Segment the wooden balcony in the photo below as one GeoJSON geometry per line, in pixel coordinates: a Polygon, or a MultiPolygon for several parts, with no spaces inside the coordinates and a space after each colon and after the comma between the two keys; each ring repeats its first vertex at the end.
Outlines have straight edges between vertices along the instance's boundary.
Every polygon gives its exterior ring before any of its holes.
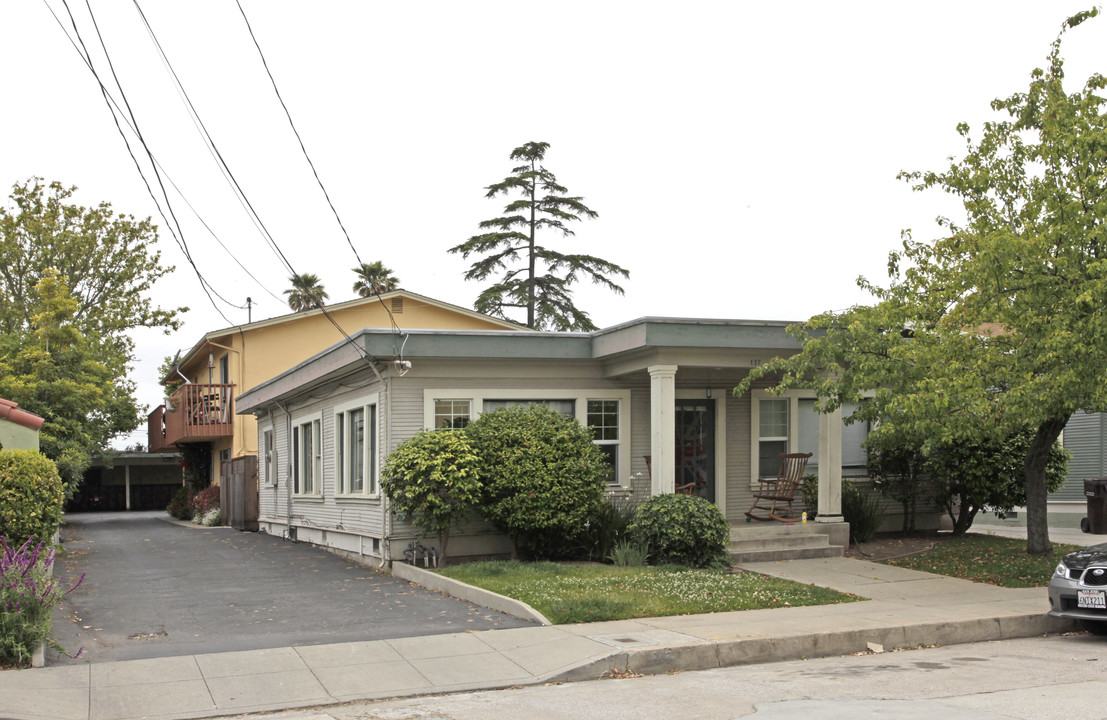
{"type": "Polygon", "coordinates": [[[187,384],[182,386],[169,397],[166,404],[154,410],[148,417],[148,438],[150,451],[154,451],[181,443],[208,441],[233,435],[233,384],[187,384]]]}

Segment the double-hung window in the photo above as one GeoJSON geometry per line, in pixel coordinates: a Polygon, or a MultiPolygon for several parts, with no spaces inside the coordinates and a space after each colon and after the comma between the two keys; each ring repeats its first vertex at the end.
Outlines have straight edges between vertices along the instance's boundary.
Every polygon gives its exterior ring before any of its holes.
{"type": "Polygon", "coordinates": [[[608,482],[614,485],[629,482],[630,453],[629,444],[622,441],[630,426],[630,391],[617,389],[602,389],[580,390],[557,388],[534,389],[454,388],[454,389],[424,389],[424,427],[439,429],[462,428],[481,414],[509,407],[543,406],[576,420],[582,425],[591,428],[594,443],[601,449],[608,460],[609,469],[608,482]]]}
{"type": "MultiPolygon", "coordinates": [[[[752,482],[756,482],[757,478],[774,477],[779,473],[781,453],[811,452],[812,456],[807,465],[807,473],[816,473],[819,461],[819,414],[815,409],[815,395],[809,391],[797,390],[788,391],[782,396],[773,396],[762,390],[752,392],[752,440],[754,444],[752,482]]],[[[842,408],[843,423],[842,434],[842,473],[844,477],[862,477],[866,475],[867,454],[864,445],[870,426],[865,422],[846,424],[845,420],[857,409],[857,405],[847,403],[842,408]]]]}
{"type": "Polygon", "coordinates": [[[433,428],[438,429],[461,429],[467,426],[471,419],[471,399],[434,399],[434,419],[433,428]]]}
{"type": "Polygon", "coordinates": [[[317,496],[322,494],[321,478],[321,419],[317,416],[312,418],[294,421],[292,442],[293,458],[293,492],[298,495],[317,496]]]}
{"type": "Polygon", "coordinates": [[[262,442],[260,450],[260,454],[262,459],[262,482],[266,485],[273,485],[276,481],[276,477],[274,474],[274,457],[275,453],[274,444],[274,437],[272,429],[264,429],[262,433],[262,442]]]}
{"type": "Polygon", "coordinates": [[[588,399],[587,404],[587,424],[593,431],[593,441],[601,450],[607,459],[608,467],[608,475],[607,480],[609,484],[617,484],[619,475],[620,421],[620,401],[615,399],[609,400],[588,399]]]}
{"type": "Polygon", "coordinates": [[[336,493],[340,496],[369,496],[378,494],[378,464],[377,460],[378,446],[378,411],[377,398],[374,396],[338,407],[335,411],[335,459],[336,493]]]}

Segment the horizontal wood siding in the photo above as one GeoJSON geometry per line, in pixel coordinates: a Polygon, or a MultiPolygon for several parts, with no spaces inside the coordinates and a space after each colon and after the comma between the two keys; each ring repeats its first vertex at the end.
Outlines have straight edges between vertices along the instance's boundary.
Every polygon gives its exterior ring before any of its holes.
{"type": "Polygon", "coordinates": [[[752,503],[752,493],[750,485],[751,470],[750,457],[750,428],[751,416],[750,393],[737,398],[730,394],[726,400],[726,472],[727,504],[725,515],[729,523],[745,522],[745,513],[752,503]]]}
{"type": "Polygon", "coordinates": [[[1063,438],[1064,447],[1071,453],[1065,485],[1061,490],[1048,496],[1052,500],[1085,501],[1083,486],[1084,480],[1107,475],[1104,453],[1105,431],[1107,431],[1107,419],[1103,413],[1081,413],[1072,416],[1064,429],[1063,438]]]}

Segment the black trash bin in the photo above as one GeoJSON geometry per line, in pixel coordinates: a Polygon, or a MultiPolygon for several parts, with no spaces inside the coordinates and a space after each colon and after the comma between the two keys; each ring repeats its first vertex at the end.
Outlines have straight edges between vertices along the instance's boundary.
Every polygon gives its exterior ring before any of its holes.
{"type": "Polygon", "coordinates": [[[1084,492],[1087,502],[1087,517],[1081,521],[1081,529],[1085,532],[1093,534],[1107,534],[1107,477],[1084,479],[1084,492]]]}

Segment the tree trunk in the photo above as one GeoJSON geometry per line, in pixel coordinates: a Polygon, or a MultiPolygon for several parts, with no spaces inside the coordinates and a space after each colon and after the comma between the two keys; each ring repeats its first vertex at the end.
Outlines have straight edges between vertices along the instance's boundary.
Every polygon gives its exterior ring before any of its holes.
{"type": "Polygon", "coordinates": [[[1024,463],[1024,476],[1026,485],[1027,505],[1027,553],[1033,555],[1046,555],[1053,551],[1048,535],[1047,502],[1048,491],[1046,473],[1050,450],[1065,426],[1069,416],[1065,416],[1048,420],[1039,425],[1028,450],[1024,463]]]}

